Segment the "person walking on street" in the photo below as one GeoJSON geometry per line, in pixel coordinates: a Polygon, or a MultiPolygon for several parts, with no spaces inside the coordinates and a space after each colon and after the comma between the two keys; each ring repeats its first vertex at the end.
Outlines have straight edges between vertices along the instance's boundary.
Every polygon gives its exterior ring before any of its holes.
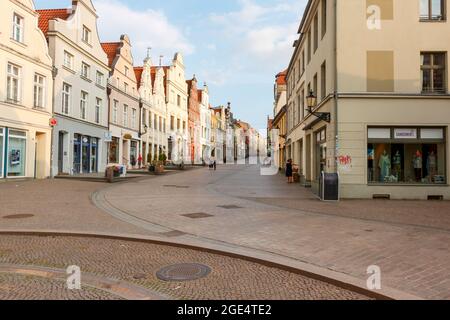
{"type": "Polygon", "coordinates": [[[293,166],[292,159],[289,159],[286,165],[286,176],[288,179],[288,183],[293,183],[293,166]]]}

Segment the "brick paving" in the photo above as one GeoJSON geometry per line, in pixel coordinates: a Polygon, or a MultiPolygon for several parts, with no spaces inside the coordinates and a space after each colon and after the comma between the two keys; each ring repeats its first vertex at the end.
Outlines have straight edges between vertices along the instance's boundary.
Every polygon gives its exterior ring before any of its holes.
{"type": "Polygon", "coordinates": [[[82,286],[82,290],[68,290],[65,281],[54,279],[49,279],[31,276],[19,275],[14,274],[0,273],[0,300],[121,300],[120,298],[107,292],[94,288],[82,286]]]}
{"type": "MultiPolygon", "coordinates": [[[[71,265],[80,266],[83,280],[83,272],[129,282],[161,293],[174,299],[208,300],[213,299],[252,299],[263,300],[267,299],[348,300],[368,300],[368,297],[326,283],[289,272],[251,262],[215,254],[201,252],[193,250],[140,242],[99,238],[56,236],[22,236],[0,235],[0,264],[37,266],[64,269],[71,265]],[[208,266],[213,270],[206,278],[184,282],[167,282],[159,280],[156,276],[156,272],[163,267],[181,263],[200,263],[208,266]]],[[[0,273],[0,289],[0,299],[117,299],[117,297],[100,290],[85,288],[81,291],[66,290],[63,282],[50,279],[0,273]]]]}
{"type": "Polygon", "coordinates": [[[280,257],[280,262],[288,258],[301,263],[365,281],[367,267],[374,264],[381,266],[383,286],[392,288],[424,298],[450,299],[450,202],[387,201],[379,200],[367,201],[353,200],[336,203],[320,203],[308,190],[296,185],[287,185],[283,176],[260,176],[255,166],[219,166],[216,172],[201,169],[165,176],[110,186],[105,184],[73,181],[33,181],[0,183],[0,230],[48,230],[121,234],[143,237],[161,236],[169,241],[209,245],[244,252],[262,252],[280,257]],[[2,219],[4,215],[29,213],[36,215],[27,219],[2,219]],[[103,210],[96,208],[90,199],[91,192],[98,192],[100,197],[103,210]],[[212,217],[192,219],[182,215],[204,212],[212,217]],[[223,205],[234,205],[242,208],[226,209],[223,205]]]}
{"type": "Polygon", "coordinates": [[[288,185],[281,176],[261,176],[255,166],[224,166],[214,173],[206,170],[148,182],[132,183],[114,188],[105,193],[106,200],[115,207],[141,219],[195,236],[290,257],[310,264],[365,280],[367,268],[372,265],[379,265],[382,271],[382,284],[423,298],[434,299],[450,299],[450,236],[450,202],[372,201],[343,201],[337,204],[325,204],[318,202],[308,190],[296,185],[288,185]],[[214,216],[202,219],[188,219],[183,215],[200,212],[214,216]],[[172,189],[168,191],[163,185],[175,184],[189,186],[189,189],[172,189]],[[221,205],[235,205],[243,208],[231,210],[223,209],[221,205]],[[153,189],[151,193],[146,192],[146,184],[153,189]]]}

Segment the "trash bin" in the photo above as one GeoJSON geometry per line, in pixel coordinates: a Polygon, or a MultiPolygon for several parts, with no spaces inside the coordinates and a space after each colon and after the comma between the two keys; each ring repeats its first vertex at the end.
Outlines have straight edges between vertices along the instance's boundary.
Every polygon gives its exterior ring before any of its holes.
{"type": "Polygon", "coordinates": [[[337,173],[328,173],[322,172],[320,181],[319,190],[319,195],[321,200],[324,201],[339,201],[340,196],[339,191],[339,174],[337,173]]]}

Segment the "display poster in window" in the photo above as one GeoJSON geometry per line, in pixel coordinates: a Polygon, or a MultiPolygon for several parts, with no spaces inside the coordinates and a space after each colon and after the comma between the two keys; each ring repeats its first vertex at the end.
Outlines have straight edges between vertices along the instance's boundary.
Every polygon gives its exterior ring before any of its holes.
{"type": "Polygon", "coordinates": [[[16,166],[21,164],[21,150],[16,149],[12,149],[11,152],[10,158],[10,162],[11,166],[16,166]]]}

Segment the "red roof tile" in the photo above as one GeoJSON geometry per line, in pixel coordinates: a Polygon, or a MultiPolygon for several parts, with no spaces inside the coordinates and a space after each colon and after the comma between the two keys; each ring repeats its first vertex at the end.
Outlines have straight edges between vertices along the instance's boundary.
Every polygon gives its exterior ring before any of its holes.
{"type": "Polygon", "coordinates": [[[107,55],[108,56],[109,66],[112,67],[112,65],[118,53],[118,49],[120,48],[121,44],[120,42],[113,42],[109,43],[101,43],[101,45],[104,51],[107,55]]]}
{"type": "Polygon", "coordinates": [[[276,75],[276,83],[279,85],[284,85],[286,84],[286,80],[287,70],[285,70],[281,72],[276,75]]]}
{"type": "Polygon", "coordinates": [[[47,35],[49,28],[49,21],[51,20],[60,19],[65,20],[70,16],[72,12],[71,9],[48,9],[36,10],[37,13],[39,13],[39,18],[38,25],[39,27],[45,35],[47,35]]]}
{"type": "Polygon", "coordinates": [[[143,67],[134,67],[134,71],[136,76],[137,86],[138,90],[140,88],[141,84],[142,75],[143,71],[143,67]]]}

